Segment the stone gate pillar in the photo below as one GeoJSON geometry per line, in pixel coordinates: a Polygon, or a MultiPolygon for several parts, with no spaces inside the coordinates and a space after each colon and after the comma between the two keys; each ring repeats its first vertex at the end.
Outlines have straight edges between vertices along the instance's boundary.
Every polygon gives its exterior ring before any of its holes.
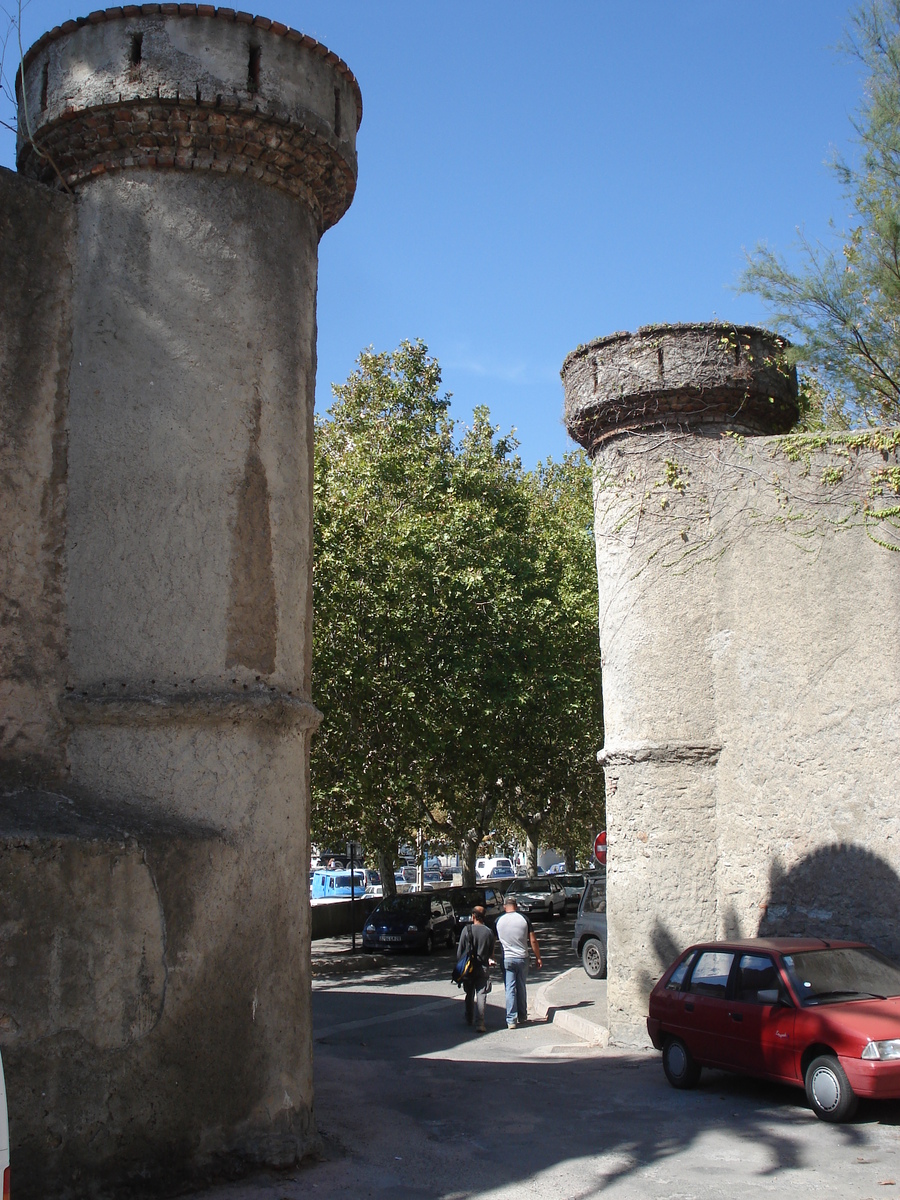
{"type": "Polygon", "coordinates": [[[196,4],[148,4],[111,9],[52,30],[27,53],[20,88],[19,173],[73,197],[71,329],[65,403],[64,692],[57,704],[64,732],[65,788],[84,820],[66,833],[67,881],[21,875],[14,887],[44,893],[47,952],[40,962],[21,940],[30,975],[22,976],[15,1036],[5,1044],[19,1179],[43,1194],[140,1178],[166,1183],[255,1163],[290,1165],[313,1138],[308,949],[308,741],[319,717],[311,702],[311,487],[318,239],[346,211],[355,189],[360,93],[349,68],[317,42],[267,19],[196,4]],[[40,989],[58,987],[56,1008],[34,1019],[40,989]],[[85,865],[109,850],[107,868],[85,865]]]}
{"type": "Polygon", "coordinates": [[[563,367],[568,430],[593,457],[605,741],[600,757],[605,769],[608,833],[609,1017],[612,1036],[621,1042],[646,1042],[646,996],[661,971],[681,948],[700,938],[731,932],[720,870],[717,769],[721,748],[715,662],[729,647],[716,598],[727,565],[716,566],[732,537],[742,537],[740,520],[730,526],[730,479],[717,469],[723,450],[738,452],[743,438],[786,431],[796,418],[796,376],[783,361],[783,341],[759,329],[711,324],[650,327],[599,339],[569,354],[563,367]]]}

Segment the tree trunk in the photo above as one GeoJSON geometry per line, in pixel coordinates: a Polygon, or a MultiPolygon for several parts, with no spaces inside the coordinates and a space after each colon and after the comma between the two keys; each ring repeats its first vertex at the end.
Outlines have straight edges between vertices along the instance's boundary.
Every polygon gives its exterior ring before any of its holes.
{"type": "Polygon", "coordinates": [[[396,882],[394,876],[394,853],[389,854],[384,849],[378,849],[377,854],[378,868],[381,878],[384,898],[396,896],[396,882]]]}
{"type": "Polygon", "coordinates": [[[472,886],[476,883],[475,865],[480,837],[474,834],[467,837],[463,842],[460,848],[460,856],[462,868],[462,882],[464,886],[472,886]]]}
{"type": "Polygon", "coordinates": [[[574,873],[576,869],[576,854],[574,848],[569,846],[564,849],[566,873],[574,873]]]}
{"type": "Polygon", "coordinates": [[[535,828],[526,829],[526,869],[529,876],[536,876],[538,864],[538,845],[539,829],[535,828]]]}

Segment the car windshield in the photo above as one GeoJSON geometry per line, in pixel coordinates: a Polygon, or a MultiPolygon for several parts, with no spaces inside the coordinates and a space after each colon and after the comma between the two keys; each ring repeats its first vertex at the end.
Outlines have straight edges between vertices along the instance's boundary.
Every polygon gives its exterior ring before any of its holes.
{"type": "Polygon", "coordinates": [[[464,910],[469,910],[479,904],[485,905],[485,893],[473,887],[461,890],[457,889],[448,890],[445,894],[455,909],[464,910]]]}
{"type": "Polygon", "coordinates": [[[430,899],[426,896],[419,894],[404,894],[385,899],[379,907],[380,912],[430,912],[430,899]]]}
{"type": "Polygon", "coordinates": [[[806,1007],[857,999],[900,996],[900,968],[879,952],[870,947],[853,947],[849,948],[833,948],[786,955],[783,960],[789,976],[802,1005],[806,1007]]]}
{"type": "Polygon", "coordinates": [[[547,892],[550,890],[550,883],[548,879],[515,879],[509,886],[507,890],[507,894],[547,892]]]}

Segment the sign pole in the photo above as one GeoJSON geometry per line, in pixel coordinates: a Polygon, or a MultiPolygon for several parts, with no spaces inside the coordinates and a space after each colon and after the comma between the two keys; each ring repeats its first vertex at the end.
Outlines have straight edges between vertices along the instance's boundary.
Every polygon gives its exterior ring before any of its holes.
{"type": "Polygon", "coordinates": [[[355,844],[352,840],[349,844],[350,872],[351,904],[352,953],[356,953],[356,931],[355,908],[355,887],[354,858],[355,844]]]}

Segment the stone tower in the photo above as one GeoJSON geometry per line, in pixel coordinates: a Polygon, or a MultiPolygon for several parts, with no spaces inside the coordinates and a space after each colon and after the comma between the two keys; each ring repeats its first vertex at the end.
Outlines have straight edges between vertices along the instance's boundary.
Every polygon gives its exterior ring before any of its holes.
{"type": "Polygon", "coordinates": [[[605,734],[604,763],[609,837],[609,1015],[611,1034],[620,1043],[646,1042],[646,994],[678,951],[703,938],[783,934],[862,938],[900,957],[900,814],[897,809],[895,748],[900,710],[900,563],[898,525],[900,431],[866,429],[849,435],[789,434],[797,413],[796,376],[785,360],[782,339],[755,328],[707,324],[651,327],[599,339],[570,353],[563,366],[568,429],[593,455],[605,734]]]}
{"type": "Polygon", "coordinates": [[[0,1033],[12,1108],[16,1190],[25,1196],[144,1180],[162,1186],[255,1163],[290,1165],[308,1149],[313,1132],[308,953],[308,741],[319,717],[311,702],[311,483],[317,241],[345,213],[355,189],[360,93],[350,69],[318,42],[267,19],[197,4],[145,4],[100,11],[49,32],[27,53],[19,83],[19,176],[3,175],[2,308],[13,317],[0,340],[0,415],[4,430],[0,598],[1,936],[9,970],[0,988],[0,1033]]]}

